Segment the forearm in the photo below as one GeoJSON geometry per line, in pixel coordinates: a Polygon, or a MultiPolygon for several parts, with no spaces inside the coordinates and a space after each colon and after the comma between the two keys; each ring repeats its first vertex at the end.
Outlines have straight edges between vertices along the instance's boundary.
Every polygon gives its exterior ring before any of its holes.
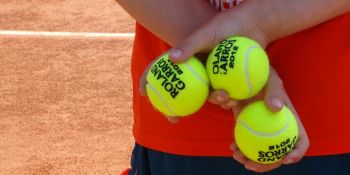
{"type": "Polygon", "coordinates": [[[194,30],[196,29],[215,14],[216,13],[215,9],[210,6],[210,4],[203,0],[190,0],[192,1],[184,0],[116,0],[124,9],[142,25],[156,35],[171,45],[174,45],[183,39],[194,30]]]}
{"type": "Polygon", "coordinates": [[[248,11],[253,11],[253,14],[256,18],[257,23],[261,30],[263,30],[266,34],[270,42],[275,40],[286,36],[303,30],[314,26],[335,17],[350,11],[350,0],[331,0],[333,1],[325,0],[247,0],[247,2],[241,4],[243,5],[239,7],[248,11]]]}

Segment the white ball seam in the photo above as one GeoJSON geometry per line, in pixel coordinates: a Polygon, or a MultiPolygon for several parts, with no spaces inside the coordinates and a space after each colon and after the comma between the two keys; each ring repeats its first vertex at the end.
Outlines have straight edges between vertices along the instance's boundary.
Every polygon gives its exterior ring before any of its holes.
{"type": "Polygon", "coordinates": [[[248,68],[249,59],[252,51],[254,51],[252,50],[259,47],[255,45],[254,46],[250,46],[246,52],[244,62],[244,71],[246,79],[247,85],[249,92],[248,91],[248,96],[251,96],[253,92],[253,87],[252,83],[250,79],[250,76],[248,68]]]}
{"type": "Polygon", "coordinates": [[[273,133],[267,133],[255,131],[253,128],[249,127],[249,125],[244,122],[240,119],[237,120],[237,124],[240,124],[241,125],[247,130],[251,133],[258,136],[265,137],[272,137],[277,136],[284,132],[289,128],[290,118],[291,117],[289,117],[285,114],[284,114],[287,119],[285,126],[281,129],[280,130],[273,133]]]}
{"type": "MultiPolygon", "coordinates": [[[[163,97],[156,89],[151,83],[147,83],[147,87],[148,85],[149,87],[158,97],[163,103],[169,111],[169,112],[173,114],[174,117],[177,116],[176,114],[171,107],[166,101],[163,97]]],[[[169,117],[171,117],[170,115],[169,117]]]]}

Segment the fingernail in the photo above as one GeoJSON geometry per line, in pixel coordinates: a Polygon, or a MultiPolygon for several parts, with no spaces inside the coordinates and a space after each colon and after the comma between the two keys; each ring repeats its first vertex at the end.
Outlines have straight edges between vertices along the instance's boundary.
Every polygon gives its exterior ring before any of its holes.
{"type": "Polygon", "coordinates": [[[177,58],[181,57],[183,53],[180,49],[173,49],[169,51],[169,53],[171,57],[176,59],[177,58]]]}
{"type": "Polygon", "coordinates": [[[282,107],[282,104],[280,100],[276,98],[275,98],[271,99],[272,106],[273,105],[277,107],[280,108],[282,107]]]}

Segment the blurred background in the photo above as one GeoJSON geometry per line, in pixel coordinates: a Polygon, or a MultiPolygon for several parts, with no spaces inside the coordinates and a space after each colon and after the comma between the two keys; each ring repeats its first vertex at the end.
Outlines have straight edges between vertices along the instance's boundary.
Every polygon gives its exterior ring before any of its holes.
{"type": "Polygon", "coordinates": [[[129,165],[130,156],[134,142],[132,136],[132,92],[130,70],[130,60],[133,40],[134,22],[118,4],[113,0],[1,0],[0,5],[0,175],[55,174],[118,174],[129,165]]]}

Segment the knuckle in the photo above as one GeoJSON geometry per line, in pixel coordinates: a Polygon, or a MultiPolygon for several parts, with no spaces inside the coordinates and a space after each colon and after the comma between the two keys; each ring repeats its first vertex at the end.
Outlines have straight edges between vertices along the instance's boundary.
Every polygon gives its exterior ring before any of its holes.
{"type": "Polygon", "coordinates": [[[221,104],[221,108],[222,108],[226,110],[230,109],[231,107],[226,104],[221,104]]]}

